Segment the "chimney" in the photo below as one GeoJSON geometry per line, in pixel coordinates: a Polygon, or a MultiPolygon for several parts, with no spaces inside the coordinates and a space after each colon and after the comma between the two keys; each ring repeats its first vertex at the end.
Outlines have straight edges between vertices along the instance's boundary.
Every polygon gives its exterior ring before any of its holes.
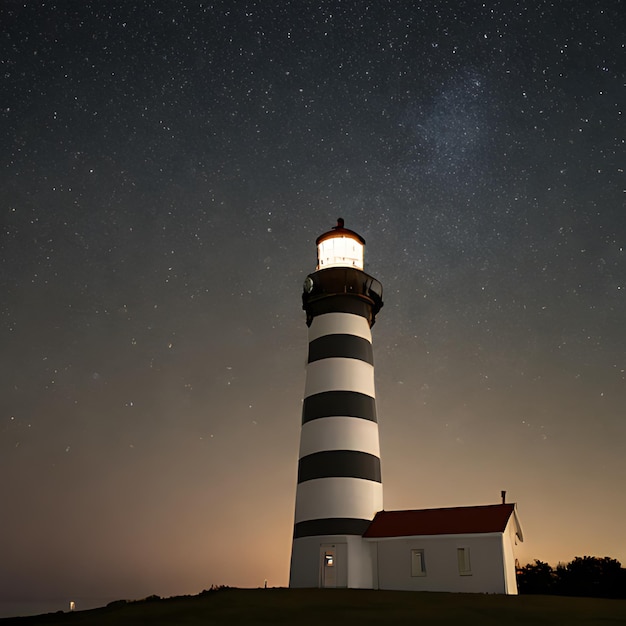
{"type": "Polygon", "coordinates": [[[506,502],[506,491],[504,490],[502,490],[501,493],[502,504],[505,504],[506,502]]]}

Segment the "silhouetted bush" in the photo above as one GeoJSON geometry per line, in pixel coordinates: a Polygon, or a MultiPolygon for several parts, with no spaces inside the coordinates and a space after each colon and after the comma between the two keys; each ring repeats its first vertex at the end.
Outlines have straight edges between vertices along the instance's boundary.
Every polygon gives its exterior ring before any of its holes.
{"type": "Polygon", "coordinates": [[[533,564],[529,564],[518,570],[517,575],[518,591],[522,594],[547,594],[554,593],[556,582],[556,576],[554,571],[550,565],[541,561],[536,559],[533,564]]]}

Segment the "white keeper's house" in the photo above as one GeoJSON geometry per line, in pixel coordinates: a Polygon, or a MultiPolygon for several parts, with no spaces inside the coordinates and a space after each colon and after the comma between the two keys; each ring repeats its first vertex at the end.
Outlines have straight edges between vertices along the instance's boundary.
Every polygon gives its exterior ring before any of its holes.
{"type": "Polygon", "coordinates": [[[377,513],[362,538],[371,545],[376,578],[374,587],[378,589],[516,594],[514,544],[524,539],[515,504],[503,504],[494,505],[401,511],[382,511],[377,513]]]}

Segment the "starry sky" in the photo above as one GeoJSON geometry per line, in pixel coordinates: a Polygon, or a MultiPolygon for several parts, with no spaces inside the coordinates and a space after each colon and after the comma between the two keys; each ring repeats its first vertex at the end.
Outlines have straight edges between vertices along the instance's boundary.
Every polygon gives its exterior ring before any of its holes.
{"type": "Polygon", "coordinates": [[[499,503],[501,489],[517,504],[526,537],[517,554],[522,564],[537,558],[554,564],[584,555],[609,556],[626,563],[623,535],[626,420],[626,214],[624,208],[624,8],[618,0],[453,2],[381,0],[167,2],[5,0],[0,5],[0,492],[2,498],[0,601],[94,598],[101,604],[111,599],[195,593],[216,583],[237,586],[287,585],[307,342],[301,295],[303,278],[316,267],[315,239],[340,217],[367,240],[365,270],[383,283],[385,304],[373,329],[385,508],[389,510],[499,503]]]}

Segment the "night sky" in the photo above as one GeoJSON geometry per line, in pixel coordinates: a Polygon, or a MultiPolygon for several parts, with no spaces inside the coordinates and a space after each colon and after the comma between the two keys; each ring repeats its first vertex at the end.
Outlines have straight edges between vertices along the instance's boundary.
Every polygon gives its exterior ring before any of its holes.
{"type": "Polygon", "coordinates": [[[105,1],[31,2],[4,0],[0,5],[0,492],[0,600],[7,602],[77,601],[77,609],[119,598],[196,593],[211,585],[284,586],[288,583],[307,334],[301,303],[302,279],[316,268],[315,239],[342,218],[367,240],[365,270],[383,283],[385,304],[373,329],[385,509],[497,504],[502,490],[517,504],[526,539],[517,552],[522,565],[536,558],[554,564],[584,555],[609,556],[626,563],[624,536],[626,457],[626,212],[624,206],[624,6],[619,0],[491,2],[316,1],[145,2],[105,1]]]}

